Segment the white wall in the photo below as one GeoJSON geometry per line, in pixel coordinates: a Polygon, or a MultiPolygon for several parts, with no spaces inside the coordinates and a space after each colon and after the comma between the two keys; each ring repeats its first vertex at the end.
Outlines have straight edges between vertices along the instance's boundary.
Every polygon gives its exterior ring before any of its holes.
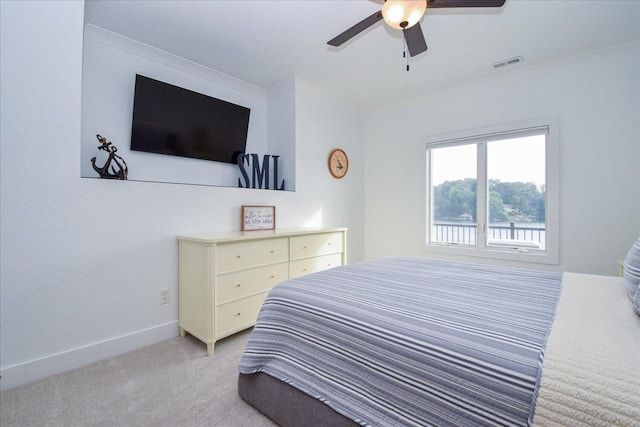
{"type": "MultiPolygon", "coordinates": [[[[296,137],[295,132],[296,126],[295,117],[296,119],[295,109],[296,79],[291,79],[287,81],[280,82],[269,89],[267,99],[267,113],[268,131],[269,151],[274,154],[279,153],[287,153],[287,156],[292,156],[295,160],[296,146],[296,137]]],[[[274,184],[275,188],[280,188],[283,179],[285,188],[295,190],[295,161],[292,166],[287,164],[288,167],[279,172],[278,183],[274,184]]]]}
{"type": "Polygon", "coordinates": [[[302,208],[305,213],[305,218],[310,218],[308,226],[317,226],[324,223],[333,224],[345,223],[354,225],[348,230],[348,264],[364,260],[364,199],[363,178],[364,170],[363,153],[364,149],[363,140],[364,131],[363,120],[354,120],[354,115],[349,113],[349,108],[303,81],[298,80],[296,87],[296,146],[298,162],[296,164],[296,188],[304,203],[302,208]],[[327,146],[330,151],[335,148],[343,148],[348,155],[349,167],[347,175],[341,179],[327,178],[328,165],[327,146]],[[299,162],[300,157],[309,160],[303,163],[299,162]],[[325,195],[320,199],[316,196],[320,193],[325,195]],[[356,257],[350,255],[355,251],[356,257]]]}
{"type": "MultiPolygon", "coordinates": [[[[395,105],[367,116],[365,127],[365,258],[370,259],[388,255],[434,256],[425,252],[425,136],[528,120],[548,116],[558,116],[560,124],[560,265],[546,268],[598,274],[617,274],[617,262],[640,235],[640,57],[640,48],[637,42],[573,57],[540,66],[527,68],[413,99],[401,105],[395,105]]],[[[477,257],[466,261],[480,262],[477,257]]],[[[540,265],[530,265],[534,268],[545,268],[540,265]]]]}
{"type": "Polygon", "coordinates": [[[360,113],[334,100],[321,97],[309,84],[298,80],[290,84],[295,90],[295,113],[287,111],[288,119],[295,116],[296,158],[296,192],[289,192],[80,178],[83,2],[53,1],[33,2],[1,1],[1,132],[0,305],[0,374],[3,389],[177,335],[177,235],[196,232],[238,230],[241,204],[276,204],[278,226],[349,226],[348,260],[352,263],[363,259],[362,233],[363,153],[363,118],[360,113]],[[327,156],[333,147],[342,146],[353,159],[348,177],[340,181],[333,180],[327,170],[327,156]],[[159,305],[158,291],[169,287],[172,299],[169,305],[159,305]]]}

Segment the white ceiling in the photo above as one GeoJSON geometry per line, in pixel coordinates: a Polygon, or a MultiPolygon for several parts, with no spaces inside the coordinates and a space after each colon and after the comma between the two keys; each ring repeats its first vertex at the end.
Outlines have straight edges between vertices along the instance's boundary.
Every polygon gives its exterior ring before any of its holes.
{"type": "Polygon", "coordinates": [[[415,94],[420,94],[477,79],[640,38],[640,0],[508,0],[501,9],[428,9],[421,23],[429,50],[409,60],[410,72],[405,71],[406,61],[402,56],[403,46],[402,33],[380,22],[338,48],[327,46],[327,41],[381,8],[381,0],[250,0],[178,1],[86,0],[86,22],[169,52],[263,88],[296,76],[334,93],[365,109],[373,109],[415,94]],[[522,64],[496,70],[491,64],[517,56],[525,58],[522,64]]]}

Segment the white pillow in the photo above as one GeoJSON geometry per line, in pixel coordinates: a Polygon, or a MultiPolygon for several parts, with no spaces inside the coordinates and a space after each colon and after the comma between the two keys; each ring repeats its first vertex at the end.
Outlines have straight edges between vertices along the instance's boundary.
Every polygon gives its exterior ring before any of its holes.
{"type": "Polygon", "coordinates": [[[629,250],[624,260],[623,267],[623,274],[626,286],[628,296],[633,300],[636,295],[638,287],[640,284],[640,237],[632,246],[629,250]]]}

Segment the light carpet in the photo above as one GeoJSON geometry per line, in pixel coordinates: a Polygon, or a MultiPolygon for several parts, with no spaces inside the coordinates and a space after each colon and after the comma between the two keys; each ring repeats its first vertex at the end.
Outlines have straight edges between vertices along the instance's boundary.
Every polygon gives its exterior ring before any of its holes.
{"type": "Polygon", "coordinates": [[[0,395],[0,423],[3,427],[18,426],[191,426],[256,427],[276,425],[242,400],[237,393],[237,366],[250,332],[246,331],[217,342],[213,357],[208,357],[204,344],[190,336],[183,338],[178,337],[87,366],[4,391],[0,395]]]}

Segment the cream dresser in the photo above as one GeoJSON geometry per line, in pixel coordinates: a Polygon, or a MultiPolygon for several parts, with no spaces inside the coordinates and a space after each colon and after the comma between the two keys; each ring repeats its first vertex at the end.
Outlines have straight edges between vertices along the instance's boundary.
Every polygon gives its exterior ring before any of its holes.
{"type": "Polygon", "coordinates": [[[346,264],[346,228],[326,228],[322,229],[292,229],[219,233],[207,233],[179,236],[179,324],[181,337],[188,333],[206,343],[209,356],[213,353],[215,342],[225,337],[253,326],[263,302],[272,287],[285,280],[346,264]]]}

